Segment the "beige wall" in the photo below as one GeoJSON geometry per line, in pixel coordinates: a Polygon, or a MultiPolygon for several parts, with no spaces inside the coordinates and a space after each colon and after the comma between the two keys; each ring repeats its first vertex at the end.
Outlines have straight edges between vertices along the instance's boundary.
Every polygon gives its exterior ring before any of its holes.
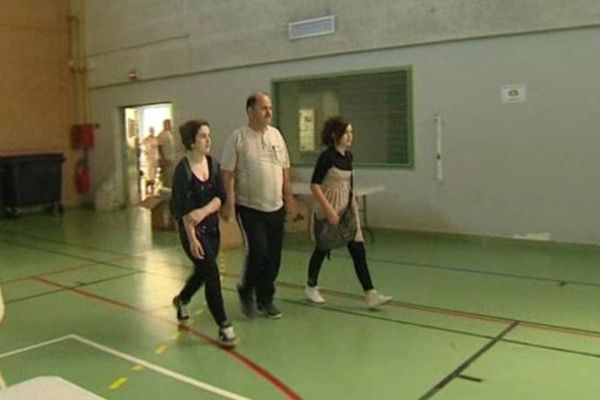
{"type": "Polygon", "coordinates": [[[3,60],[0,64],[0,114],[2,121],[0,132],[0,155],[46,152],[62,152],[67,159],[63,165],[63,201],[65,205],[78,204],[79,200],[73,185],[74,164],[78,154],[70,148],[69,127],[75,122],[76,104],[73,75],[69,68],[70,48],[69,21],[69,0],[0,0],[0,52],[3,60]]]}

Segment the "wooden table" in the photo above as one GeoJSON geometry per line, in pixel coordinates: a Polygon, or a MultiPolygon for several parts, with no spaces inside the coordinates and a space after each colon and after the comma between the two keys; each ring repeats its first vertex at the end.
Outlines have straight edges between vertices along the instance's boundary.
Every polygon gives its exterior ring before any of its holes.
{"type": "MultiPolygon", "coordinates": [[[[363,185],[365,184],[357,185],[355,183],[353,190],[354,194],[357,198],[359,203],[359,212],[361,215],[363,229],[368,232],[371,238],[371,241],[374,241],[374,233],[369,227],[368,223],[367,204],[367,196],[373,194],[385,191],[385,186],[381,184],[371,185],[363,185]]],[[[296,195],[312,195],[309,182],[292,182],[292,192],[296,195]]]]}

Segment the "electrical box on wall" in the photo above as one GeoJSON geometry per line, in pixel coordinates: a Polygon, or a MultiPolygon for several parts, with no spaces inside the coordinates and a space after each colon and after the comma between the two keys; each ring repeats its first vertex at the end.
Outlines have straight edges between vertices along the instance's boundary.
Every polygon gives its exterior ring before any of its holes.
{"type": "Polygon", "coordinates": [[[505,85],[501,87],[501,98],[503,103],[521,103],[526,101],[526,89],[525,84],[512,84],[510,85],[505,85]]]}
{"type": "Polygon", "coordinates": [[[71,131],[72,147],[76,149],[81,149],[86,150],[92,148],[94,144],[94,140],[95,132],[99,125],[97,124],[74,124],[71,131]]]}

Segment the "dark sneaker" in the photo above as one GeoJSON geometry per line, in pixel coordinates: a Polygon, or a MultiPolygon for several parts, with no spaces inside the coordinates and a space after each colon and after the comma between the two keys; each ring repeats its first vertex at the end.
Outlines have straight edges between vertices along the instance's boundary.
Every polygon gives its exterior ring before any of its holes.
{"type": "Polygon", "coordinates": [[[270,319],[278,319],[282,317],[283,315],[281,311],[272,303],[267,305],[259,307],[258,309],[258,313],[270,319]]]}
{"type": "Polygon", "coordinates": [[[190,317],[186,304],[184,304],[181,300],[179,296],[175,296],[172,301],[173,305],[176,309],[177,319],[181,321],[189,319],[190,317]]]}
{"type": "Polygon", "coordinates": [[[237,289],[240,300],[241,308],[243,314],[247,317],[252,317],[255,313],[254,304],[254,300],[252,294],[248,294],[244,292],[242,288],[238,284],[237,289]]]}
{"type": "Polygon", "coordinates": [[[219,343],[224,347],[228,348],[232,348],[236,346],[237,340],[237,336],[235,333],[233,326],[227,326],[219,329],[218,338],[219,343]]]}

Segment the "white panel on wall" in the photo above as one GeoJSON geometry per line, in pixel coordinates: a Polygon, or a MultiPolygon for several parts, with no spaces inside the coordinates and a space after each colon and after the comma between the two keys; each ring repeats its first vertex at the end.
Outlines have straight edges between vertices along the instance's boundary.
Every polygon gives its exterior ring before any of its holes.
{"type": "Polygon", "coordinates": [[[310,37],[332,34],[335,32],[335,16],[331,15],[322,17],[299,21],[291,22],[288,25],[288,35],[289,39],[293,40],[310,37]]]}

